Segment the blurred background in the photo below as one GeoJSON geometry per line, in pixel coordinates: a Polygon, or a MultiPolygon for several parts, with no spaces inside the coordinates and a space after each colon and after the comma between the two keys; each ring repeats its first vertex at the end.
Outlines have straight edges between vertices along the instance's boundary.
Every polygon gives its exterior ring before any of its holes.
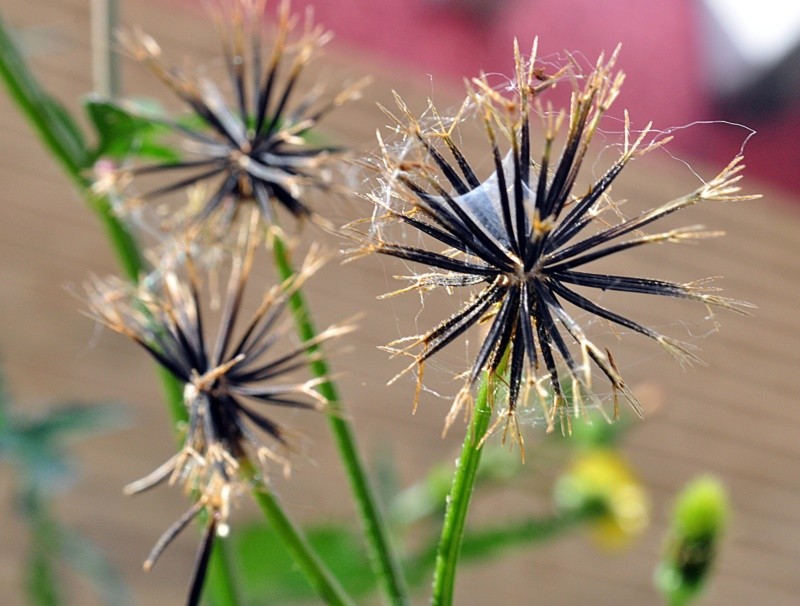
{"type": "MultiPolygon", "coordinates": [[[[641,395],[649,414],[627,434],[622,449],[652,496],[652,525],[638,541],[612,554],[601,551],[582,533],[535,551],[514,551],[488,564],[466,565],[459,574],[457,604],[659,604],[650,578],[661,551],[671,497],[695,474],[712,471],[731,490],[733,521],[704,604],[796,604],[800,598],[800,413],[797,407],[798,338],[800,157],[800,10],[785,2],[725,0],[655,2],[576,0],[321,0],[315,3],[316,19],[334,31],[337,39],[311,73],[355,78],[369,72],[376,78],[362,101],[335,114],[324,124],[326,135],[372,151],[375,131],[387,123],[374,101],[391,104],[391,89],[397,89],[416,112],[432,97],[439,108],[457,108],[463,94],[463,79],[481,72],[511,74],[513,37],[527,50],[536,35],[544,62],[561,63],[570,51],[584,66],[623,43],[618,65],[628,76],[611,118],[629,109],[635,128],[653,120],[654,128],[676,134],[673,144],[632,164],[613,193],[641,210],[691,190],[720,170],[745,144],[747,192],[763,192],[763,201],[693,208],[680,222],[725,230],[728,236],[688,248],[649,251],[618,262],[617,272],[681,279],[721,275],[726,295],[759,305],[750,319],[720,313],[720,333],[707,335],[710,322],[679,323],[685,308],[668,301],[637,308],[635,300],[623,303],[634,317],[699,344],[708,367],[683,371],[653,345],[629,338],[615,346],[628,381],[641,395]]],[[[197,540],[187,531],[147,576],[140,563],[159,534],[186,508],[176,490],[162,489],[135,499],[122,497],[121,486],[153,469],[171,454],[173,441],[150,362],[127,341],[99,330],[82,315],[81,285],[88,276],[118,271],[99,227],[5,94],[0,95],[0,213],[0,358],[17,406],[33,415],[62,400],[126,403],[131,419],[127,429],[73,444],[81,469],[75,489],[58,498],[57,515],[101,547],[130,587],[136,604],[182,601],[197,540]]],[[[425,375],[445,397],[426,394],[415,417],[411,415],[412,380],[383,387],[400,367],[374,348],[448,315],[448,301],[430,301],[420,317],[417,296],[377,302],[374,297],[396,287],[397,265],[373,259],[341,267],[335,262],[310,286],[309,297],[321,327],[363,310],[360,331],[348,341],[349,351],[335,363],[365,453],[373,466],[390,458],[402,486],[420,480],[433,462],[454,460],[460,440],[457,430],[440,440],[442,419],[457,386],[450,378],[465,358],[459,350],[425,375]]],[[[78,114],[82,96],[93,89],[90,0],[4,0],[0,9],[46,88],[78,114]]],[[[292,479],[276,486],[292,514],[304,521],[353,520],[352,505],[323,419],[290,419],[306,436],[305,456],[298,457],[292,479]]],[[[214,61],[220,51],[201,3],[188,0],[120,0],[119,20],[153,34],[172,63],[214,61]]],[[[549,466],[535,456],[543,429],[528,428],[530,475],[476,502],[470,524],[551,508],[550,484],[531,478],[549,466]]],[[[0,533],[0,597],[4,604],[21,604],[22,557],[30,539],[16,516],[9,468],[0,467],[0,511],[5,522],[0,533]]],[[[151,95],[176,105],[140,67],[122,60],[122,94],[151,95]]],[[[87,583],[67,574],[73,604],[103,603],[87,583]]],[[[364,216],[369,209],[343,201],[342,217],[364,216]]],[[[330,248],[347,247],[323,234],[312,232],[330,248]]],[[[469,150],[485,150],[479,138],[469,150]]]]}
{"type": "MultiPolygon", "coordinates": [[[[524,49],[538,35],[540,54],[544,59],[574,52],[585,62],[593,62],[601,52],[611,53],[618,44],[622,45],[620,64],[628,76],[615,110],[618,114],[627,107],[635,124],[642,125],[652,119],[655,129],[677,129],[698,123],[681,134],[673,147],[691,158],[723,162],[737,152],[750,129],[759,133],[746,147],[749,173],[793,191],[800,191],[800,173],[794,169],[800,159],[800,4],[778,0],[751,3],[743,0],[682,0],[644,4],[635,0],[599,2],[588,0],[413,0],[343,0],[316,4],[315,11],[321,21],[334,30],[340,42],[427,76],[432,91],[481,72],[508,74],[511,43],[516,36],[524,49]]],[[[304,0],[295,5],[312,5],[304,0]]]]}

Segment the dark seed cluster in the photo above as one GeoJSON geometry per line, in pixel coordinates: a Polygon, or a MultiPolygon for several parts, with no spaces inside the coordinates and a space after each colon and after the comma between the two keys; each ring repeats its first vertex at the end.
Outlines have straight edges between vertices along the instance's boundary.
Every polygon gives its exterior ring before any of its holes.
{"type": "Polygon", "coordinates": [[[280,464],[288,474],[289,461],[257,437],[260,430],[281,447],[289,446],[281,426],[267,415],[270,406],[323,410],[326,400],[315,390],[317,379],[301,383],[287,382],[293,373],[305,367],[320,343],[348,331],[349,327],[331,327],[313,339],[293,345],[283,338],[282,317],[289,297],[320,264],[312,256],[291,280],[267,290],[253,316],[243,323],[240,319],[242,304],[257,245],[258,216],[253,212],[248,226],[242,228],[237,255],[233,257],[216,335],[210,340],[202,302],[207,290],[189,252],[183,256],[183,264],[160,269],[136,288],[121,280],[98,280],[89,287],[90,308],[98,321],[133,340],[183,384],[188,420],[182,449],[154,472],[127,487],[128,494],[139,493],[165,481],[182,485],[188,493],[196,493],[197,499],[188,512],[162,535],[144,565],[148,570],[171,540],[203,511],[208,519],[191,590],[200,592],[214,535],[225,533],[232,500],[243,490],[239,464],[253,455],[263,469],[270,462],[280,464]]]}
{"type": "Polygon", "coordinates": [[[592,368],[599,369],[611,386],[639,411],[638,403],[626,385],[609,352],[590,341],[568,305],[655,340],[678,358],[692,361],[693,355],[684,345],[606,307],[576,289],[621,292],[690,299],[709,305],[740,309],[748,305],[705,292],[699,283],[682,284],[654,279],[603,273],[586,268],[590,263],[649,243],[682,241],[717,235],[695,227],[645,235],[641,230],[660,219],[698,202],[743,199],[737,192],[741,158],[737,157],[716,177],[688,195],[625,219],[607,195],[611,186],[630,160],[665,142],[648,141],[649,125],[633,140],[626,115],[623,151],[611,167],[584,192],[576,192],[575,183],[601,118],[617,95],[624,76],[613,72],[616,53],[607,61],[600,57],[592,74],[583,77],[569,66],[549,76],[535,66],[535,50],[526,60],[515,47],[516,76],[511,97],[493,89],[485,76],[474,80],[467,100],[455,120],[445,121],[431,105],[432,126],[424,126],[396,95],[400,115],[385,110],[404,140],[396,148],[381,144],[382,156],[373,164],[380,174],[381,187],[369,197],[379,210],[362,252],[379,252],[432,270],[410,278],[411,288],[424,292],[437,288],[478,287],[462,309],[424,334],[398,341],[388,346],[396,353],[412,354],[420,378],[424,362],[480,322],[487,321],[488,330],[446,421],[448,427],[483,371],[507,381],[506,421],[514,428],[515,410],[531,389],[541,397],[550,428],[565,418],[565,410],[578,411],[586,399],[596,399],[592,389],[592,368]],[[458,144],[456,134],[469,113],[483,123],[494,173],[482,181],[458,144]],[[569,113],[545,112],[539,99],[545,90],[570,80],[574,85],[569,113]],[[398,243],[389,226],[401,222],[444,249],[398,243]],[[544,145],[538,153],[532,148],[531,117],[534,109],[542,118],[544,145]],[[554,154],[554,141],[566,123],[566,132],[560,154],[554,154]],[[571,398],[564,397],[567,380],[571,398]]]}
{"type": "Polygon", "coordinates": [[[185,141],[187,156],[179,162],[141,165],[122,171],[119,176],[123,181],[154,174],[180,176],[138,196],[135,200],[146,201],[199,184],[206,185],[208,192],[199,208],[191,209],[191,221],[200,222],[221,210],[226,218],[235,215],[241,202],[255,201],[266,222],[273,221],[273,203],[281,206],[296,218],[317,217],[306,201],[308,188],[326,190],[330,187],[330,168],[341,150],[335,147],[310,143],[307,136],[329,112],[359,94],[365,80],[328,95],[320,84],[297,100],[297,86],[303,71],[332,36],[307,17],[298,36],[298,19],[291,14],[288,2],[280,3],[277,15],[277,30],[269,53],[264,51],[263,19],[266,2],[220,0],[215,5],[226,71],[233,94],[231,103],[227,100],[223,86],[207,77],[166,65],[161,58],[161,49],[153,39],[139,30],[123,32],[119,39],[124,49],[143,64],[169,87],[195,116],[193,120],[161,120],[185,141]]]}

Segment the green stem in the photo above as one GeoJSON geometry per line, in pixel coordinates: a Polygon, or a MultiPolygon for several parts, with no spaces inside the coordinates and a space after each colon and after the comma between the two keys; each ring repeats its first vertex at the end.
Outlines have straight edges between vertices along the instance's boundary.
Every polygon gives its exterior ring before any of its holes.
{"type": "MultiPolygon", "coordinates": [[[[253,490],[253,495],[264,515],[291,554],[295,562],[312,586],[327,604],[337,606],[348,606],[354,603],[315,552],[304,535],[285,513],[274,494],[265,487],[253,490]]],[[[241,470],[243,477],[253,478],[259,474],[248,462],[243,461],[241,470]]]]}
{"type": "Polygon", "coordinates": [[[489,378],[484,374],[478,393],[471,420],[461,450],[447,503],[444,522],[436,558],[432,598],[432,604],[436,606],[447,606],[452,605],[457,564],[476,475],[483,449],[482,440],[488,429],[492,413],[489,398],[491,387],[489,378]]]}
{"type": "Polygon", "coordinates": [[[587,507],[585,508],[567,512],[545,519],[525,519],[505,526],[471,532],[464,537],[461,549],[461,557],[470,560],[481,558],[490,558],[500,551],[523,545],[542,542],[561,535],[565,532],[595,519],[604,512],[601,507],[587,507]]]}
{"type": "MultiPolygon", "coordinates": [[[[84,174],[90,156],[77,126],[61,105],[43,90],[28,68],[10,36],[4,22],[0,17],[0,76],[6,85],[9,94],[40,138],[50,155],[56,159],[101,223],[118,261],[126,276],[132,281],[137,281],[145,266],[135,239],[115,215],[109,197],[95,195],[91,190],[91,182],[84,174]]],[[[183,402],[181,386],[168,372],[160,370],[159,375],[170,405],[170,409],[175,422],[188,419],[183,402]]]]}
{"type": "Polygon", "coordinates": [[[32,532],[32,537],[26,573],[26,590],[28,602],[37,606],[53,606],[63,603],[64,597],[57,571],[58,555],[61,550],[58,525],[49,515],[44,496],[35,488],[31,486],[24,490],[22,499],[25,515],[28,517],[32,532]]]}
{"type": "Polygon", "coordinates": [[[87,156],[86,148],[79,130],[66,112],[40,87],[25,63],[4,22],[0,16],[0,74],[10,95],[42,140],[46,148],[73,179],[85,166],[87,156]]]}
{"type": "Polygon", "coordinates": [[[206,579],[205,593],[211,604],[215,606],[235,606],[239,604],[238,593],[230,572],[227,544],[224,539],[218,539],[214,543],[206,579]]]}
{"type": "MultiPolygon", "coordinates": [[[[601,507],[587,506],[586,508],[570,511],[546,518],[525,518],[495,527],[465,533],[461,542],[460,557],[461,561],[475,561],[489,559],[508,549],[538,544],[556,538],[573,529],[595,519],[604,512],[601,507]]],[[[410,561],[409,576],[415,581],[422,578],[436,563],[438,546],[435,542],[410,561]]]]}
{"type": "MultiPolygon", "coordinates": [[[[369,479],[357,448],[355,436],[351,426],[342,410],[340,397],[334,383],[326,378],[330,376],[327,362],[319,356],[310,362],[311,372],[324,381],[318,385],[319,392],[328,400],[330,408],[328,419],[357,503],[369,550],[373,569],[389,603],[398,606],[408,603],[408,591],[401,566],[392,543],[385,514],[377,498],[376,493],[369,479]]],[[[299,337],[303,342],[314,338],[316,332],[302,294],[295,290],[289,301],[299,337]]],[[[278,236],[274,234],[272,241],[275,262],[282,280],[286,280],[295,273],[284,244],[278,236]]],[[[314,355],[318,348],[311,348],[308,353],[314,355]]]]}

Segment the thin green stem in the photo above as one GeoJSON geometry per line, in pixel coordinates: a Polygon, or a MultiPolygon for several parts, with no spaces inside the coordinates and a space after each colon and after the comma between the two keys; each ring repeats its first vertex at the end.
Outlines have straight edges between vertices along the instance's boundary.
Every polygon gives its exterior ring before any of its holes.
{"type": "Polygon", "coordinates": [[[205,591],[210,603],[216,606],[236,606],[240,603],[236,587],[230,572],[227,544],[224,540],[217,539],[214,543],[206,579],[205,591]]]}
{"type": "MultiPolygon", "coordinates": [[[[569,511],[545,518],[534,518],[530,517],[493,527],[465,533],[462,540],[460,552],[460,561],[476,561],[490,559],[509,549],[539,544],[558,537],[597,518],[603,511],[602,507],[588,506],[586,508],[569,511]]],[[[434,543],[410,560],[409,577],[415,581],[425,575],[435,566],[439,544],[434,543]]]]}
{"type": "MultiPolygon", "coordinates": [[[[330,402],[329,424],[337,445],[357,503],[368,546],[373,569],[380,585],[389,603],[398,606],[408,603],[408,591],[403,572],[396,551],[393,546],[385,514],[379,502],[358,450],[353,429],[343,413],[337,388],[331,380],[328,365],[324,358],[314,357],[310,363],[311,373],[324,381],[318,385],[319,392],[330,402]]],[[[316,331],[303,296],[299,291],[295,291],[289,301],[299,337],[303,342],[314,338],[316,331]]],[[[273,235],[272,245],[276,266],[282,279],[287,279],[295,273],[284,243],[277,235],[273,235]]],[[[308,354],[315,355],[318,348],[311,348],[308,354]]]]}
{"type": "Polygon", "coordinates": [[[28,602],[37,606],[54,606],[64,601],[63,590],[59,581],[57,569],[58,557],[61,549],[58,525],[49,514],[45,498],[37,488],[30,486],[24,489],[22,497],[24,512],[27,516],[32,530],[32,538],[26,573],[26,590],[28,602]]]}
{"type": "Polygon", "coordinates": [[[461,548],[461,557],[467,560],[482,558],[490,558],[500,551],[515,547],[538,543],[560,536],[564,533],[590,521],[594,520],[605,511],[602,507],[589,506],[585,508],[570,511],[545,519],[529,518],[496,528],[492,528],[471,532],[465,535],[461,548]]]}
{"type": "MultiPolygon", "coordinates": [[[[275,495],[265,487],[253,490],[253,495],[264,515],[291,554],[295,562],[312,586],[326,603],[333,606],[348,606],[354,603],[337,580],[317,555],[302,532],[285,513],[275,495]]],[[[256,470],[248,462],[243,461],[241,472],[244,477],[252,479],[258,475],[256,470]]]]}
{"type": "Polygon", "coordinates": [[[40,87],[30,71],[3,21],[0,16],[0,74],[10,95],[42,140],[47,149],[73,179],[85,166],[87,155],[86,147],[80,132],[68,114],[40,87]]]}
{"type": "Polygon", "coordinates": [[[461,450],[447,503],[443,527],[437,552],[432,597],[432,604],[436,606],[450,606],[453,601],[457,562],[461,548],[465,525],[474,486],[476,473],[479,465],[483,449],[482,440],[488,429],[492,413],[489,399],[492,381],[485,374],[480,385],[471,420],[461,450]]]}
{"type": "MultiPolygon", "coordinates": [[[[0,75],[11,97],[40,138],[47,151],[54,157],[81,194],[102,225],[119,264],[128,278],[133,281],[137,281],[145,266],[141,253],[134,238],[114,213],[108,196],[95,195],[91,190],[91,182],[84,174],[90,156],[80,131],[71,117],[57,101],[44,91],[28,68],[10,36],[4,22],[0,17],[0,75]]],[[[174,421],[185,421],[187,416],[183,402],[181,387],[169,373],[160,369],[159,375],[169,402],[174,421]]]]}

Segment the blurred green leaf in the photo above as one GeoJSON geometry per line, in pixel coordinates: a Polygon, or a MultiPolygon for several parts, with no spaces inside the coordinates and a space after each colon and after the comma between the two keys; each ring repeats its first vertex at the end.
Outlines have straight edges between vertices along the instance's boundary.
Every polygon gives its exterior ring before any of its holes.
{"type": "Polygon", "coordinates": [[[33,439],[43,440],[58,439],[66,439],[121,428],[127,421],[127,415],[123,406],[115,403],[88,404],[74,403],[65,403],[59,405],[40,418],[31,419],[21,424],[22,430],[33,439]]]}
{"type": "Polygon", "coordinates": [[[390,505],[400,490],[400,480],[398,470],[396,464],[396,458],[389,443],[381,445],[374,458],[375,462],[374,467],[375,486],[380,502],[390,505]]]}
{"type": "Polygon", "coordinates": [[[631,426],[631,421],[628,415],[622,416],[616,421],[610,422],[600,414],[593,414],[573,420],[572,435],[567,438],[572,440],[574,446],[583,449],[593,449],[614,446],[631,426]]]}
{"type": "Polygon", "coordinates": [[[65,491],[73,485],[76,478],[76,471],[75,464],[69,460],[64,450],[57,445],[46,441],[26,439],[24,435],[18,435],[14,441],[14,452],[13,461],[20,470],[20,483],[25,487],[34,487],[42,493],[53,494],[65,491]]]}
{"type": "Polygon", "coordinates": [[[132,111],[120,104],[112,101],[90,97],[84,103],[87,114],[97,133],[98,141],[94,154],[94,160],[104,157],[120,160],[133,156],[167,162],[177,162],[180,158],[179,154],[169,146],[159,141],[170,130],[157,121],[132,111]]]}
{"type": "MultiPolygon", "coordinates": [[[[407,488],[389,500],[389,511],[393,523],[400,525],[409,525],[425,518],[437,516],[443,514],[450,489],[454,468],[452,463],[443,463],[432,467],[423,480],[407,488]]],[[[526,470],[519,455],[501,447],[487,447],[484,451],[481,464],[476,474],[475,485],[476,491],[489,486],[506,483],[526,470]]]]}
{"type": "Polygon", "coordinates": [[[59,590],[58,574],[56,570],[60,549],[59,545],[60,539],[57,525],[48,514],[45,497],[33,486],[19,494],[19,501],[32,535],[25,576],[26,592],[31,603],[40,606],[54,606],[63,602],[59,590]]]}
{"type": "Polygon", "coordinates": [[[57,590],[58,580],[54,568],[55,563],[51,553],[42,544],[37,544],[29,555],[26,573],[26,592],[31,603],[40,606],[56,606],[62,603],[57,590]]]}
{"type": "Polygon", "coordinates": [[[69,563],[97,586],[107,604],[122,605],[131,603],[129,595],[120,579],[100,552],[84,538],[59,524],[50,511],[50,495],[68,487],[75,478],[74,467],[63,446],[67,441],[91,433],[120,427],[127,417],[119,404],[86,405],[78,403],[68,403],[37,416],[21,415],[14,412],[5,385],[4,377],[0,371],[0,458],[12,464],[14,471],[14,496],[19,510],[32,534],[25,572],[25,588],[29,603],[38,606],[57,606],[64,603],[58,571],[61,562],[69,563]]]}
{"type": "Polygon", "coordinates": [[[390,518],[395,525],[406,526],[441,513],[445,510],[445,501],[448,494],[453,473],[452,465],[440,464],[430,469],[423,480],[412,485],[401,492],[390,502],[389,509],[390,518]]]}
{"type": "Polygon", "coordinates": [[[74,478],[74,467],[63,448],[65,442],[83,435],[118,428],[124,424],[126,417],[122,406],[115,404],[101,404],[95,405],[67,404],[38,417],[30,418],[12,414],[7,415],[6,429],[0,436],[0,452],[21,469],[20,480],[25,487],[36,486],[41,492],[52,493],[62,491],[71,485],[74,478]]]}
{"type": "Polygon", "coordinates": [[[65,603],[60,591],[58,567],[61,562],[66,563],[96,586],[104,603],[115,606],[126,606],[132,603],[130,593],[117,573],[99,550],[85,538],[58,523],[52,516],[46,496],[33,487],[22,493],[20,500],[23,511],[31,529],[32,537],[26,572],[26,589],[30,602],[39,606],[54,606],[65,603]]]}
{"type": "MultiPolygon", "coordinates": [[[[316,594],[286,552],[282,540],[270,529],[260,524],[235,530],[229,539],[232,545],[231,554],[240,575],[242,595],[249,604],[282,603],[289,601],[314,600],[316,594]]],[[[329,525],[306,528],[306,535],[313,548],[328,566],[334,575],[351,595],[363,595],[373,590],[375,585],[366,551],[362,547],[358,533],[344,527],[329,525]]]]}
{"type": "Polygon", "coordinates": [[[59,532],[61,538],[60,543],[60,557],[74,569],[92,582],[102,597],[105,604],[116,606],[125,606],[133,603],[130,592],[119,575],[96,545],[84,537],[70,529],[62,526],[59,532]]]}
{"type": "Polygon", "coordinates": [[[88,166],[88,159],[85,142],[80,130],[62,105],[44,91],[28,68],[14,40],[4,22],[0,18],[0,77],[5,83],[11,96],[25,113],[46,145],[71,174],[77,174],[88,166]]]}

